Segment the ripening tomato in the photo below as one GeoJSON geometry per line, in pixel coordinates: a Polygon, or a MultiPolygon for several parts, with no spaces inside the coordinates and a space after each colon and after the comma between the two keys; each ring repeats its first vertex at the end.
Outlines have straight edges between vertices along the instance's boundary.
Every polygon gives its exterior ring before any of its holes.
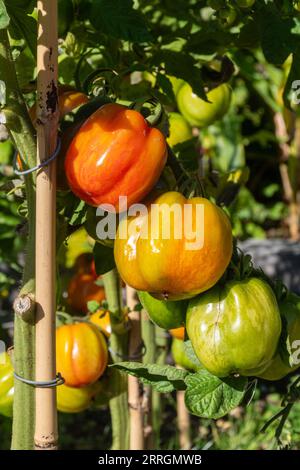
{"type": "Polygon", "coordinates": [[[174,338],[172,341],[171,350],[174,361],[176,365],[178,365],[183,368],[188,370],[195,371],[199,370],[200,367],[193,363],[191,359],[188,356],[185,350],[184,345],[184,341],[179,339],[174,338]]]}
{"type": "Polygon", "coordinates": [[[162,133],[157,129],[151,128],[140,113],[115,103],[111,103],[102,106],[85,121],[73,139],[67,153],[65,163],[65,169],[70,188],[79,197],[90,205],[95,206],[110,204],[118,211],[122,209],[119,205],[119,196],[127,196],[127,205],[129,206],[142,200],[149,192],[157,181],[166,163],[167,153],[166,141],[162,133]]]}
{"type": "Polygon", "coordinates": [[[182,143],[192,138],[193,137],[192,130],[190,126],[183,116],[178,113],[172,112],[168,114],[169,124],[169,136],[167,139],[168,144],[172,147],[180,143],[182,143]]]}
{"type": "Polygon", "coordinates": [[[58,327],[56,331],[56,353],[57,369],[65,380],[65,384],[72,387],[80,387],[94,383],[101,377],[105,370],[108,362],[108,350],[105,338],[96,326],[86,322],[69,324],[58,327]]]}
{"type": "Polygon", "coordinates": [[[185,337],[185,328],[184,326],[180,326],[182,327],[174,328],[170,329],[169,332],[173,338],[175,338],[183,341],[185,337]]]}
{"type": "Polygon", "coordinates": [[[265,368],[274,355],[277,347],[281,331],[281,321],[279,309],[274,293],[267,283],[257,278],[251,278],[240,281],[230,281],[224,286],[217,285],[206,293],[191,300],[188,307],[186,323],[187,331],[197,357],[206,369],[214,375],[221,377],[237,374],[248,376],[255,375],[265,368]]]}
{"type": "Polygon", "coordinates": [[[171,301],[159,300],[155,298],[146,292],[138,292],[139,299],[144,308],[147,312],[151,320],[160,327],[166,329],[175,328],[180,326],[184,324],[187,307],[187,301],[171,301]]]}
{"type": "Polygon", "coordinates": [[[193,297],[198,293],[203,292],[213,286],[222,276],[230,261],[232,253],[232,235],[230,221],[223,211],[207,199],[196,197],[188,200],[181,194],[177,192],[167,192],[158,197],[148,208],[148,213],[122,220],[119,225],[114,246],[115,261],[120,274],[125,283],[138,290],[148,292],[155,297],[164,300],[180,300],[193,297]]]}
{"type": "Polygon", "coordinates": [[[58,411],[65,413],[78,413],[88,409],[91,405],[93,399],[97,394],[99,389],[98,382],[94,383],[94,384],[79,388],[73,387],[68,386],[64,384],[57,387],[57,407],[58,411]]]}
{"type": "Polygon", "coordinates": [[[230,6],[222,8],[218,11],[218,18],[222,26],[227,27],[229,27],[233,25],[236,20],[237,16],[237,11],[233,8],[230,6]]]}
{"type": "Polygon", "coordinates": [[[285,363],[278,352],[270,362],[265,370],[256,376],[271,381],[279,380],[294,371],[300,367],[300,299],[296,294],[289,293],[283,301],[279,303],[280,312],[286,321],[287,337],[285,340],[290,349],[290,354],[289,359],[290,367],[285,363]]]}
{"type": "Polygon", "coordinates": [[[13,369],[11,361],[9,356],[5,351],[0,354],[0,415],[3,415],[7,417],[12,417],[13,405],[14,383],[13,369]]]}
{"type": "Polygon", "coordinates": [[[104,309],[99,309],[98,311],[89,316],[89,321],[98,326],[102,331],[106,337],[110,336],[112,332],[111,324],[109,311],[108,311],[104,309]]]}
{"type": "Polygon", "coordinates": [[[95,262],[92,253],[82,253],[76,258],[74,266],[77,273],[85,273],[93,275],[94,279],[96,280],[98,276],[97,276],[95,268],[95,262]]]}
{"type": "Polygon", "coordinates": [[[190,125],[200,127],[205,127],[210,125],[224,116],[227,112],[229,108],[231,100],[231,89],[229,85],[225,83],[213,89],[207,93],[208,103],[196,95],[193,91],[190,85],[186,83],[180,89],[177,96],[177,104],[180,111],[184,118],[188,121],[190,125]]]}
{"type": "Polygon", "coordinates": [[[96,301],[100,303],[105,299],[105,291],[103,286],[99,286],[96,282],[97,280],[92,273],[86,273],[82,272],[74,275],[71,279],[68,286],[68,304],[75,310],[79,312],[86,313],[88,310],[87,303],[92,300],[96,301]]]}

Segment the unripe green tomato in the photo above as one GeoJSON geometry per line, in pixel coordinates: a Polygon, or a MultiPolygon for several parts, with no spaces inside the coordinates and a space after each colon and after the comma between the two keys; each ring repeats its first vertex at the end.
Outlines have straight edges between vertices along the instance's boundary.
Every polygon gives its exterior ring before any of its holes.
{"type": "Polygon", "coordinates": [[[296,10],[300,12],[300,1],[299,0],[295,2],[294,7],[296,10]]]}
{"type": "MultiPolygon", "coordinates": [[[[171,83],[174,95],[176,96],[179,90],[184,83],[185,83],[184,80],[170,75],[166,75],[166,76],[169,80],[171,83]]],[[[147,81],[151,84],[152,87],[154,87],[156,83],[156,76],[151,73],[146,71],[142,73],[142,75],[143,79],[147,81]]]]}
{"type": "Polygon", "coordinates": [[[182,143],[192,138],[193,136],[191,127],[189,124],[181,114],[173,112],[168,114],[169,124],[169,136],[167,139],[168,144],[172,147],[180,143],[182,143]]]}
{"type": "Polygon", "coordinates": [[[225,1],[223,0],[208,0],[206,5],[215,10],[218,10],[225,6],[225,1]]]}
{"type": "Polygon", "coordinates": [[[173,337],[171,349],[172,354],[175,364],[180,366],[185,369],[193,371],[195,371],[199,370],[199,366],[198,368],[190,359],[187,355],[185,351],[184,345],[184,341],[174,338],[173,337]]]}
{"type": "Polygon", "coordinates": [[[257,278],[251,278],[240,281],[231,281],[223,286],[218,285],[205,293],[191,300],[188,307],[186,322],[186,329],[196,355],[205,368],[214,375],[224,377],[236,374],[247,376],[253,376],[261,373],[266,367],[276,352],[281,331],[281,319],[278,305],[274,293],[267,283],[257,278]]]}
{"type": "Polygon", "coordinates": [[[7,140],[3,142],[0,142],[0,164],[6,165],[7,164],[12,160],[14,153],[14,147],[11,141],[9,140],[7,140]]]}
{"type": "Polygon", "coordinates": [[[236,0],[237,5],[241,8],[249,8],[253,6],[256,0],[236,0]]]}
{"type": "Polygon", "coordinates": [[[235,21],[237,17],[237,13],[235,9],[231,7],[225,7],[227,8],[223,8],[218,11],[218,18],[221,23],[224,27],[228,27],[232,26],[235,21]]]}
{"type": "Polygon", "coordinates": [[[263,379],[272,381],[279,380],[294,371],[300,367],[300,354],[297,353],[293,363],[293,354],[300,346],[297,342],[300,340],[300,298],[294,294],[289,294],[286,299],[279,303],[279,306],[281,314],[286,320],[287,326],[288,342],[291,347],[290,363],[291,363],[290,367],[284,363],[278,351],[275,356],[270,362],[265,370],[257,376],[263,379]],[[295,347],[293,349],[293,343],[295,347]]]}
{"type": "Polygon", "coordinates": [[[190,125],[200,127],[200,128],[208,126],[220,119],[226,114],[230,106],[232,93],[231,88],[227,83],[221,85],[213,89],[207,93],[208,103],[196,95],[193,91],[190,85],[186,83],[180,89],[177,96],[177,104],[181,113],[190,125]]]}
{"type": "Polygon", "coordinates": [[[149,293],[140,291],[137,293],[141,303],[147,312],[151,320],[160,327],[167,330],[180,327],[180,326],[184,325],[186,312],[187,307],[188,303],[186,300],[180,301],[169,301],[159,300],[151,296],[149,293]]]}
{"type": "Polygon", "coordinates": [[[5,352],[0,353],[0,415],[3,415],[7,417],[12,417],[13,405],[14,384],[13,369],[9,355],[5,352]]]}

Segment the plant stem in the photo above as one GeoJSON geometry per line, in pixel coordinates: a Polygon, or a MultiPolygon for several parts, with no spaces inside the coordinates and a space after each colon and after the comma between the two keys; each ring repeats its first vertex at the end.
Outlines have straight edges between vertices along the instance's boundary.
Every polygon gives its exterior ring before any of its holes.
{"type": "MultiPolygon", "coordinates": [[[[112,333],[110,337],[110,351],[113,362],[119,362],[128,355],[128,328],[127,330],[122,307],[122,293],[119,275],[115,268],[102,276],[111,320],[112,329],[112,333]]],[[[127,386],[124,390],[124,376],[120,372],[116,378],[116,389],[120,390],[119,394],[110,400],[109,404],[111,416],[112,428],[112,450],[127,450],[129,445],[129,428],[128,405],[128,397],[127,386]]]]}
{"type": "MultiPolygon", "coordinates": [[[[162,402],[162,396],[159,392],[153,391],[152,398],[152,418],[154,438],[154,446],[155,450],[160,448],[160,430],[161,426],[163,409],[162,402]]],[[[157,352],[157,357],[155,363],[158,365],[164,365],[166,361],[167,351],[167,341],[166,332],[162,329],[155,325],[155,336],[157,352]]]]}
{"type": "MultiPolygon", "coordinates": [[[[145,309],[142,312],[142,336],[145,347],[145,354],[143,358],[143,364],[154,364],[156,360],[155,327],[154,325],[150,320],[145,309]]],[[[154,449],[154,440],[157,441],[157,436],[154,436],[152,418],[152,402],[153,392],[151,386],[144,386],[144,402],[145,424],[145,448],[148,450],[154,449]]]]}
{"type": "MultiPolygon", "coordinates": [[[[36,157],[36,142],[34,136],[34,129],[27,111],[26,105],[18,84],[16,72],[11,53],[7,31],[2,29],[0,33],[0,79],[6,84],[6,102],[5,107],[2,111],[6,118],[6,125],[15,144],[20,154],[25,168],[34,166],[36,157]]],[[[34,388],[15,379],[12,449],[21,450],[28,450],[33,448],[33,441],[35,416],[34,407],[34,388]]],[[[34,321],[25,321],[15,314],[14,339],[14,368],[18,374],[29,379],[34,379],[35,350],[34,345],[34,321]]],[[[35,197],[34,174],[25,177],[25,187],[28,210],[28,230],[27,253],[23,276],[23,294],[34,293],[35,261],[35,197]]]]}

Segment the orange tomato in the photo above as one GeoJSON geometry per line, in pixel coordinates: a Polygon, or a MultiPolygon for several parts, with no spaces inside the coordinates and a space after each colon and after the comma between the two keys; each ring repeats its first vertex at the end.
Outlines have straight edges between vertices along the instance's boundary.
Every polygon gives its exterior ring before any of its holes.
{"type": "Polygon", "coordinates": [[[98,286],[95,281],[96,281],[94,274],[90,273],[86,273],[82,272],[74,275],[71,279],[68,286],[68,303],[74,310],[85,313],[88,311],[87,304],[90,301],[94,300],[100,303],[105,299],[105,291],[103,286],[98,286]]]}
{"type": "Polygon", "coordinates": [[[108,350],[105,338],[96,326],[84,322],[60,326],[56,331],[56,355],[57,369],[65,380],[65,384],[72,387],[80,387],[89,385],[95,382],[101,377],[105,370],[108,362],[108,350]]]}
{"type": "Polygon", "coordinates": [[[175,338],[179,340],[184,340],[185,334],[185,327],[182,326],[177,328],[171,329],[169,331],[173,338],[175,338]]]}
{"type": "Polygon", "coordinates": [[[76,258],[74,266],[77,273],[83,273],[92,274],[96,280],[97,276],[95,268],[95,262],[91,253],[82,253],[76,258]]]}
{"type": "Polygon", "coordinates": [[[119,225],[114,246],[115,261],[119,272],[125,283],[140,291],[146,291],[155,297],[164,300],[179,300],[192,297],[211,288],[221,277],[225,271],[230,261],[232,253],[232,233],[229,219],[221,209],[207,199],[196,197],[188,200],[181,194],[177,192],[167,192],[156,199],[148,210],[148,214],[143,214],[136,217],[124,218],[119,225]]]}
{"type": "Polygon", "coordinates": [[[117,211],[119,211],[119,196],[126,196],[128,206],[138,202],[146,196],[157,181],[166,162],[167,150],[165,138],[159,130],[151,127],[140,113],[120,105],[111,103],[103,106],[91,115],[81,127],[73,139],[66,155],[65,168],[69,185],[72,191],[89,205],[96,206],[107,204],[112,204],[117,211]]]}
{"type": "Polygon", "coordinates": [[[104,309],[99,309],[98,311],[92,314],[89,318],[89,319],[92,323],[96,325],[102,330],[106,337],[110,336],[112,331],[111,327],[110,316],[109,311],[108,311],[104,309]]]}

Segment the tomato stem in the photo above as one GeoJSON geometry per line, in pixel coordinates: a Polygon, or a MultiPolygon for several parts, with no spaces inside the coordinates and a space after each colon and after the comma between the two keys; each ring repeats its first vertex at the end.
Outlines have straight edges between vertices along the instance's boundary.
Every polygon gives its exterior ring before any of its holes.
{"type": "MultiPolygon", "coordinates": [[[[0,32],[0,58],[1,62],[0,75],[6,86],[6,104],[3,112],[9,111],[14,113],[17,118],[13,123],[9,118],[7,125],[10,134],[23,160],[25,169],[35,165],[36,153],[36,142],[34,136],[34,130],[26,106],[24,99],[19,87],[15,67],[13,62],[7,30],[3,29],[0,32]]],[[[12,449],[21,450],[29,450],[33,448],[33,442],[35,415],[35,405],[34,388],[18,380],[15,380],[12,449]]],[[[17,373],[28,379],[34,380],[35,347],[34,322],[22,319],[19,315],[15,315],[14,332],[14,366],[17,373]]],[[[30,174],[25,177],[25,189],[28,208],[28,233],[26,261],[23,274],[23,286],[30,286],[26,293],[34,293],[35,261],[35,175],[30,174]]]]}
{"type": "MultiPolygon", "coordinates": [[[[128,332],[127,323],[123,313],[122,292],[120,278],[115,268],[102,276],[111,320],[112,329],[112,333],[110,337],[110,343],[112,362],[119,362],[121,357],[127,357],[128,353],[128,332]]],[[[120,391],[117,395],[110,399],[109,405],[110,409],[112,426],[112,450],[124,450],[128,449],[129,443],[129,426],[128,403],[128,398],[127,387],[124,391],[124,379],[120,373],[116,379],[116,388],[120,391]]]]}

